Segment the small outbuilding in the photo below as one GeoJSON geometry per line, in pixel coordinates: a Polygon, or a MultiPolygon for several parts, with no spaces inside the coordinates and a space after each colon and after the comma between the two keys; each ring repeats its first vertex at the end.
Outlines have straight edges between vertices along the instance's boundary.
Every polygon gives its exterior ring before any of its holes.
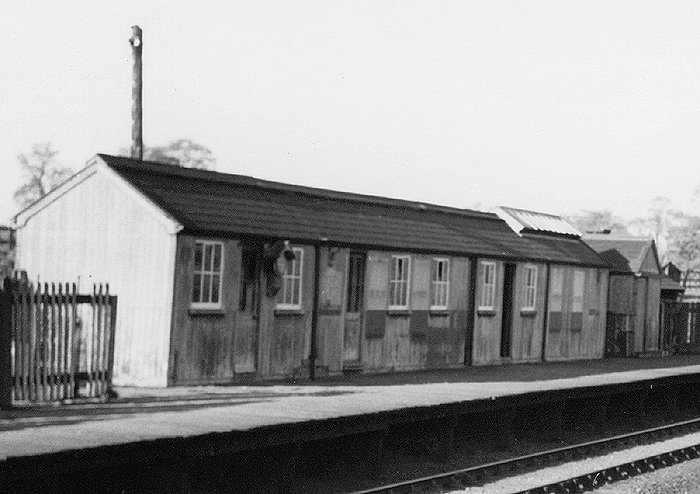
{"type": "Polygon", "coordinates": [[[583,239],[611,265],[608,301],[608,319],[606,337],[606,356],[628,356],[660,353],[662,336],[659,329],[661,290],[663,278],[656,245],[653,239],[641,237],[623,237],[603,233],[599,234],[587,234],[583,239]]]}

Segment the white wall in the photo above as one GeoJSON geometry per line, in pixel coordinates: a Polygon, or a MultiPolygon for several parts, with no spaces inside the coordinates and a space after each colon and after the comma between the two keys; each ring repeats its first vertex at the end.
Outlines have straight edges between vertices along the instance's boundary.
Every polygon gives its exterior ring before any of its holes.
{"type": "Polygon", "coordinates": [[[79,282],[80,293],[90,293],[93,283],[110,283],[110,292],[118,296],[118,304],[114,367],[114,384],[121,385],[165,386],[167,379],[172,303],[176,234],[169,230],[162,214],[110,170],[93,165],[88,178],[44,206],[29,217],[25,225],[18,221],[17,241],[18,251],[17,267],[27,271],[30,281],[53,282],[79,282]]]}

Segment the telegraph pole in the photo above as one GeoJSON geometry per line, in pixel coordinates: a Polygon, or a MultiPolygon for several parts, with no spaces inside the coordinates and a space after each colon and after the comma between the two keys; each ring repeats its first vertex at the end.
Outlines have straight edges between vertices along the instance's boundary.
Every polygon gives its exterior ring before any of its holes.
{"type": "Polygon", "coordinates": [[[141,160],[143,159],[143,139],[142,116],[142,47],[143,43],[142,36],[142,31],[139,26],[135,25],[132,28],[132,36],[129,40],[132,47],[133,61],[132,109],[132,136],[131,157],[141,160]]]}

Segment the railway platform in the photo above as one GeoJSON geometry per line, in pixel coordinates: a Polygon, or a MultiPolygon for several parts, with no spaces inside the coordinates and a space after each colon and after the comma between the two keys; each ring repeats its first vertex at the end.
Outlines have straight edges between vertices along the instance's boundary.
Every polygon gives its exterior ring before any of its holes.
{"type": "Polygon", "coordinates": [[[313,382],[265,383],[243,386],[178,387],[161,389],[118,388],[119,397],[107,403],[22,407],[0,413],[0,487],[12,490],[50,492],[68,488],[80,492],[80,480],[88,474],[103,481],[107,491],[146,492],[154,486],[165,492],[217,492],[204,486],[234,481],[220,472],[238,470],[235,482],[253,482],[247,490],[263,492],[294,492],[294,478],[334,456],[345,458],[349,452],[360,457],[367,476],[375,475],[386,445],[400,436],[429,438],[422,442],[433,458],[449,457],[456,437],[469,433],[477,422],[498,448],[508,448],[515,430],[527,429],[555,437],[570,420],[585,420],[594,424],[611,419],[635,421],[650,411],[697,407],[700,402],[700,356],[676,356],[659,358],[613,359],[559,363],[505,365],[496,367],[472,367],[443,371],[394,373],[324,378],[313,382]],[[261,487],[256,484],[260,478],[275,479],[261,487]]]}

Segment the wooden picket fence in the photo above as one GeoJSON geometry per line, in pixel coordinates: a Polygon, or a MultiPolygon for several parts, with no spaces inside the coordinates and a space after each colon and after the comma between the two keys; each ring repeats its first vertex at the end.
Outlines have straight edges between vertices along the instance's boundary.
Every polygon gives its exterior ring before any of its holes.
{"type": "Polygon", "coordinates": [[[0,379],[0,407],[23,403],[71,401],[81,398],[100,398],[106,395],[111,385],[117,303],[117,297],[109,293],[109,285],[95,285],[91,294],[78,294],[76,284],[33,284],[16,278],[6,279],[0,294],[0,379]]]}

